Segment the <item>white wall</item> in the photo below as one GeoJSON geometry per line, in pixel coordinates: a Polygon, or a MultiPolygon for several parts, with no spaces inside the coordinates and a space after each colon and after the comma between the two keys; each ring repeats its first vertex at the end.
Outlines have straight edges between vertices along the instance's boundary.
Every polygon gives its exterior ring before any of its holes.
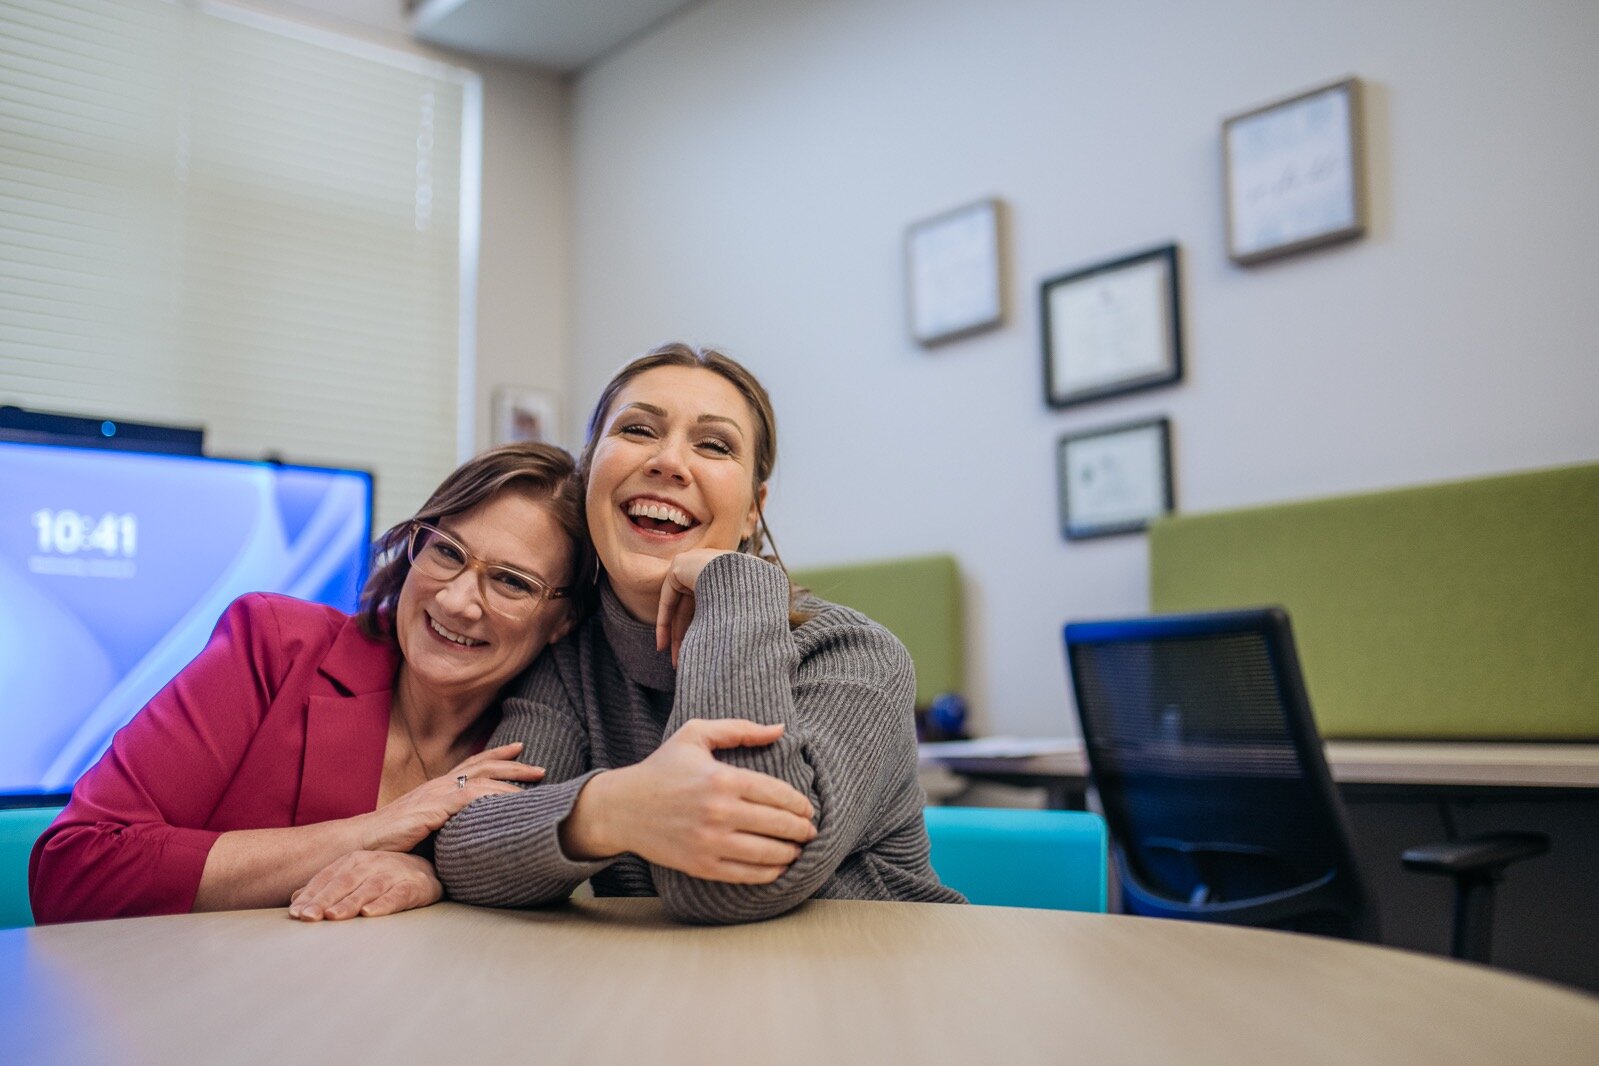
{"type": "Polygon", "coordinates": [[[1053,451],[1061,433],[1163,412],[1173,417],[1179,509],[1200,511],[1598,458],[1599,218],[1591,192],[1599,164],[1599,6],[1585,0],[1341,0],[1088,3],[1059,0],[708,0],[585,72],[573,96],[573,395],[587,401],[627,356],[671,337],[722,345],[753,367],[773,392],[783,429],[770,518],[788,562],[802,566],[943,550],[957,554],[970,583],[973,702],[987,731],[1044,734],[1072,731],[1058,628],[1065,619],[1136,613],[1147,608],[1146,544],[1141,536],[1067,544],[1057,531],[1053,451]],[[1244,270],[1228,265],[1223,248],[1218,130],[1224,116],[1353,72],[1368,80],[1374,228],[1365,241],[1244,270]],[[1036,285],[1043,276],[1172,240],[1182,245],[1188,378],[1181,386],[1058,413],[1042,404],[1036,285]],[[1013,315],[1004,329],[929,352],[909,341],[904,320],[901,239],[908,222],[992,193],[1011,207],[1013,315]]]}
{"type": "Polygon", "coordinates": [[[472,65],[483,76],[484,126],[481,228],[477,301],[476,388],[476,444],[479,449],[490,445],[490,396],[495,386],[537,387],[555,392],[565,409],[569,367],[570,191],[569,103],[566,85],[552,77],[509,64],[475,61],[472,65]]]}

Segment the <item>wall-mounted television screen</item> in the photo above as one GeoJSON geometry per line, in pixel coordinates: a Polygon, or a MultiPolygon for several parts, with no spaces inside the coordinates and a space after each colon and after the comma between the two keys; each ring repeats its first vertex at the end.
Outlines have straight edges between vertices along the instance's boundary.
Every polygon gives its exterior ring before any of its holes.
{"type": "Polygon", "coordinates": [[[0,441],[0,799],[16,803],[64,795],[107,748],[114,733],[201,650],[227,604],[246,591],[273,591],[355,610],[370,552],[372,483],[368,472],[0,441]]]}

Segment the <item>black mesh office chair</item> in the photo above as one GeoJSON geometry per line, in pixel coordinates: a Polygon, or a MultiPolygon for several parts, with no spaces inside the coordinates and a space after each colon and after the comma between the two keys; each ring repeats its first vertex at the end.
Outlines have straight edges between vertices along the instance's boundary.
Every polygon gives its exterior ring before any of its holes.
{"type": "MultiPolygon", "coordinates": [[[[1111,831],[1125,909],[1131,913],[1280,928],[1375,941],[1377,910],[1354,862],[1346,818],[1322,752],[1285,611],[1268,609],[1071,624],[1064,629],[1068,659],[1092,776],[1111,831]]],[[[1455,877],[1457,890],[1455,955],[1486,961],[1492,886],[1508,863],[1546,851],[1548,839],[1535,834],[1498,834],[1491,838],[1411,849],[1406,864],[1455,877]]]]}

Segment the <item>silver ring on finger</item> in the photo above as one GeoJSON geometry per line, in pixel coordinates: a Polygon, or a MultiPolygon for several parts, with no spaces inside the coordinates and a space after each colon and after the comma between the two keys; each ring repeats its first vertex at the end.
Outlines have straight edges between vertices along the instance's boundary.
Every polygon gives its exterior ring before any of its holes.
{"type": "Polygon", "coordinates": [[[463,773],[458,775],[455,779],[456,786],[458,790],[465,790],[468,780],[468,775],[463,773]]]}

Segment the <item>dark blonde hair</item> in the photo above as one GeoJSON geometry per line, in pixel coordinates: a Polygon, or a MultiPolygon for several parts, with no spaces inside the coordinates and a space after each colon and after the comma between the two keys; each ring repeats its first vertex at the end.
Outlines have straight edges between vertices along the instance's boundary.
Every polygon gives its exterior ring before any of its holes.
{"type": "Polygon", "coordinates": [[[518,491],[543,504],[572,543],[573,575],[570,584],[571,608],[580,618],[591,609],[596,564],[582,505],[582,493],[572,457],[561,448],[541,443],[519,442],[488,449],[451,472],[413,517],[388,529],[374,543],[374,567],[361,596],[359,624],[368,636],[392,638],[391,616],[412,566],[405,549],[414,521],[432,522],[470,510],[507,491],[518,491]]]}
{"type": "MultiPolygon", "coordinates": [[[[759,490],[770,478],[777,459],[776,416],[769,395],[752,373],[741,364],[718,350],[673,342],[655,348],[632,360],[616,373],[601,392],[587,426],[587,438],[577,464],[577,480],[585,497],[595,449],[618,393],[632,381],[648,371],[663,367],[683,367],[707,370],[727,380],[745,400],[755,418],[753,457],[753,487],[758,522],[752,538],[741,543],[738,550],[775,564],[787,574],[765,518],[759,490]]],[[[810,617],[809,613],[796,610],[793,606],[806,591],[790,582],[790,622],[796,625],[810,617]]]]}

